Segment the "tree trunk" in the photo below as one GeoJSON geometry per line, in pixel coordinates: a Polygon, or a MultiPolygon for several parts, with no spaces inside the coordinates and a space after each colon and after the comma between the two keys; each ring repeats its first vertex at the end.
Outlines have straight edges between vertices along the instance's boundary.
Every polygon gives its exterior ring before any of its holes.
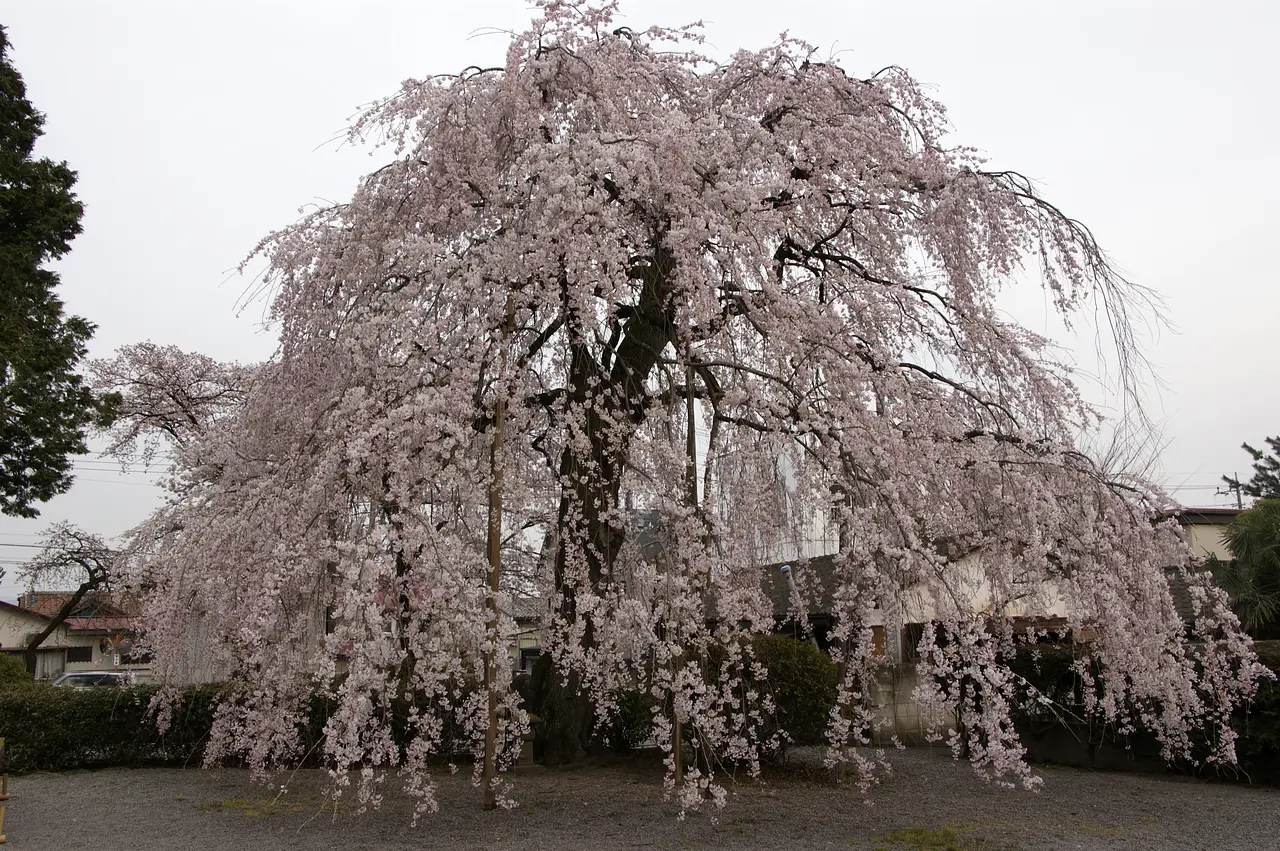
{"type": "MultiPolygon", "coordinates": [[[[570,408],[585,413],[589,450],[582,455],[570,444],[561,455],[560,478],[573,483],[562,491],[558,514],[558,531],[554,578],[562,617],[571,622],[578,618],[572,583],[566,579],[569,561],[580,554],[587,560],[589,582],[595,587],[612,576],[613,565],[623,545],[625,530],[610,518],[610,510],[618,506],[622,473],[626,466],[631,441],[645,417],[646,382],[667,343],[672,340],[674,310],[670,302],[673,261],[669,253],[659,245],[649,263],[635,272],[643,284],[637,306],[625,321],[624,332],[608,368],[598,360],[583,341],[572,343],[568,395],[570,408]]],[[[534,710],[543,721],[543,734],[536,750],[539,760],[548,766],[575,761],[590,747],[594,710],[576,673],[559,671],[545,653],[536,664],[532,684],[534,710]]],[[[593,641],[593,624],[585,623],[583,643],[589,648],[593,641]]]]}
{"type": "Polygon", "coordinates": [[[37,651],[46,639],[55,632],[57,628],[63,624],[87,594],[102,584],[103,579],[93,578],[81,585],[53,617],[45,628],[31,639],[26,646],[23,653],[24,666],[29,673],[35,676],[37,668],[37,651]]]}
{"type": "Polygon", "coordinates": [[[542,654],[537,659],[532,674],[531,685],[541,724],[539,735],[534,739],[534,757],[537,762],[550,767],[570,763],[580,758],[588,749],[594,711],[588,696],[580,687],[581,680],[575,671],[562,671],[555,665],[550,654],[542,654]]]}

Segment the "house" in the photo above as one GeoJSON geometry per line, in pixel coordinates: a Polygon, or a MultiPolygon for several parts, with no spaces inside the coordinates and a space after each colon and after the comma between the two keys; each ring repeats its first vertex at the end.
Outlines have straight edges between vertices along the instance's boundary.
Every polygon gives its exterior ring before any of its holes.
{"type": "Polygon", "coordinates": [[[1185,508],[1165,514],[1175,518],[1186,531],[1188,542],[1198,558],[1216,557],[1221,560],[1229,560],[1233,557],[1225,541],[1225,530],[1236,518],[1243,509],[1222,507],[1209,508],[1185,508]]]}
{"type": "MultiPolygon", "coordinates": [[[[1243,510],[1236,508],[1213,507],[1209,508],[1188,508],[1166,513],[1165,517],[1174,517],[1185,530],[1187,541],[1197,558],[1230,561],[1234,557],[1226,543],[1225,530],[1243,510]]],[[[1175,605],[1184,622],[1190,625],[1194,617],[1191,596],[1185,582],[1170,572],[1169,581],[1175,605]]]]}
{"type": "MultiPolygon", "coordinates": [[[[128,610],[128,603],[105,594],[90,594],[80,601],[70,616],[47,637],[37,652],[36,678],[49,681],[66,672],[107,670],[132,670],[144,679],[150,672],[149,660],[130,656],[133,634],[133,619],[128,610]]],[[[44,630],[73,594],[69,592],[36,591],[23,594],[16,605],[0,601],[0,652],[21,656],[30,638],[44,630]]]]}
{"type": "Polygon", "coordinates": [[[548,610],[546,600],[532,597],[511,597],[510,602],[510,613],[516,624],[516,633],[509,637],[509,653],[512,670],[519,672],[531,672],[538,656],[541,652],[541,627],[548,610]]]}
{"type": "MultiPolygon", "coordinates": [[[[950,719],[926,717],[911,695],[917,682],[913,663],[925,623],[933,617],[934,607],[928,595],[909,588],[883,609],[878,604],[871,617],[875,654],[885,660],[873,699],[885,728],[877,732],[876,739],[886,741],[891,734],[907,741],[921,741],[934,729],[945,726],[950,719]]],[[[761,585],[771,601],[781,631],[802,633],[794,615],[798,599],[807,615],[808,631],[825,650],[833,620],[832,592],[836,584],[833,556],[826,554],[765,565],[761,585]]],[[[1223,533],[1241,511],[1234,508],[1186,508],[1166,513],[1160,519],[1175,518],[1185,531],[1187,541],[1198,558],[1232,558],[1223,533]]],[[[1034,628],[1049,632],[1066,627],[1065,606],[1051,586],[1040,593],[1028,587],[1026,597],[1010,608],[1016,631],[1034,628]]],[[[975,614],[989,610],[990,597],[977,556],[963,556],[957,565],[967,566],[957,587],[966,593],[975,614]]],[[[1193,618],[1190,592],[1172,567],[1168,572],[1170,589],[1179,614],[1189,625],[1193,618]]],[[[1077,638],[1089,640],[1087,628],[1077,638]]]]}
{"type": "MultiPolygon", "coordinates": [[[[185,617],[186,643],[180,658],[168,660],[168,671],[163,675],[175,682],[190,684],[226,681],[233,673],[224,653],[219,652],[219,640],[210,618],[198,609],[191,609],[185,617]]],[[[542,648],[541,629],[548,610],[546,599],[512,596],[509,600],[509,612],[515,623],[515,630],[506,636],[507,654],[510,666],[515,671],[530,671],[542,648]]],[[[296,641],[316,654],[320,653],[328,636],[339,629],[341,622],[331,607],[315,602],[302,609],[303,614],[297,621],[296,641]]],[[[335,660],[337,673],[347,671],[347,652],[338,647],[335,660]]],[[[393,633],[388,630],[385,634],[388,641],[393,641],[393,633]]]]}

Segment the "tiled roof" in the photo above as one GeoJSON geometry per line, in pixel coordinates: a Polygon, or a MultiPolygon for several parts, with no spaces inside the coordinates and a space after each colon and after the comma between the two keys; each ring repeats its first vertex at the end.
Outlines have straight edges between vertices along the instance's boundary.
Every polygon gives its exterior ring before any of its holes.
{"type": "Polygon", "coordinates": [[[510,603],[510,611],[513,618],[518,621],[525,620],[531,621],[541,619],[547,611],[547,600],[539,598],[526,598],[512,597],[510,603]]]}
{"type": "Polygon", "coordinates": [[[72,594],[67,593],[42,591],[25,593],[19,597],[18,602],[20,607],[46,617],[54,617],[72,594]]]}
{"type": "MultiPolygon", "coordinates": [[[[127,632],[133,630],[133,618],[124,613],[124,608],[117,601],[103,594],[92,594],[83,599],[75,612],[63,622],[70,632],[127,632]]],[[[54,619],[65,603],[73,597],[73,592],[36,591],[22,594],[19,598],[18,609],[46,619],[54,619]]]]}
{"type": "MultiPolygon", "coordinates": [[[[1190,588],[1190,584],[1182,577],[1176,568],[1166,568],[1165,573],[1176,610],[1184,622],[1189,625],[1195,622],[1195,617],[1190,588]]],[[[1202,567],[1197,570],[1203,571],[1207,569],[1202,567]]]]}
{"type": "Polygon", "coordinates": [[[37,612],[29,610],[20,606],[0,600],[0,610],[6,610],[32,617],[48,620],[48,617],[37,612]]]}
{"type": "Polygon", "coordinates": [[[131,618],[122,616],[103,616],[99,617],[76,617],[68,618],[64,623],[71,632],[103,631],[112,632],[127,632],[133,630],[133,622],[131,618]]]}

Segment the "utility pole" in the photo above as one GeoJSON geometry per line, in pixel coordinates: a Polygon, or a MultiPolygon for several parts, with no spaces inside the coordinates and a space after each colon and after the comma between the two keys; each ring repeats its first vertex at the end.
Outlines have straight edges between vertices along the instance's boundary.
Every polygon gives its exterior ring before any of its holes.
{"type": "Polygon", "coordinates": [[[1232,477],[1222,476],[1223,480],[1228,486],[1224,489],[1221,488],[1215,491],[1216,495],[1226,495],[1234,493],[1236,502],[1236,508],[1243,511],[1242,486],[1238,472],[1232,477]]]}

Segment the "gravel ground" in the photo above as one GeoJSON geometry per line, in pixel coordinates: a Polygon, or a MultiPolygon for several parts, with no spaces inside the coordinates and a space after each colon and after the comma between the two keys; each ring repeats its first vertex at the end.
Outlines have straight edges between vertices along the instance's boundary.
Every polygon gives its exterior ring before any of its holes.
{"type": "Polygon", "coordinates": [[[911,749],[891,755],[896,770],[863,802],[856,789],[827,782],[818,772],[776,772],[766,780],[740,784],[716,819],[697,813],[680,822],[671,802],[663,800],[660,773],[652,760],[556,771],[524,769],[516,779],[516,809],[482,812],[479,794],[465,773],[440,777],[441,812],[411,828],[407,798],[389,793],[381,810],[362,814],[324,804],[322,772],[298,771],[286,796],[252,784],[244,770],[118,769],[11,777],[6,828],[9,848],[162,851],[173,849],[419,849],[423,848],[544,849],[735,849],[819,848],[1098,849],[1118,848],[1263,849],[1280,847],[1280,790],[1168,777],[1043,767],[1044,789],[1035,793],[991,787],[941,750],[911,749]]]}

